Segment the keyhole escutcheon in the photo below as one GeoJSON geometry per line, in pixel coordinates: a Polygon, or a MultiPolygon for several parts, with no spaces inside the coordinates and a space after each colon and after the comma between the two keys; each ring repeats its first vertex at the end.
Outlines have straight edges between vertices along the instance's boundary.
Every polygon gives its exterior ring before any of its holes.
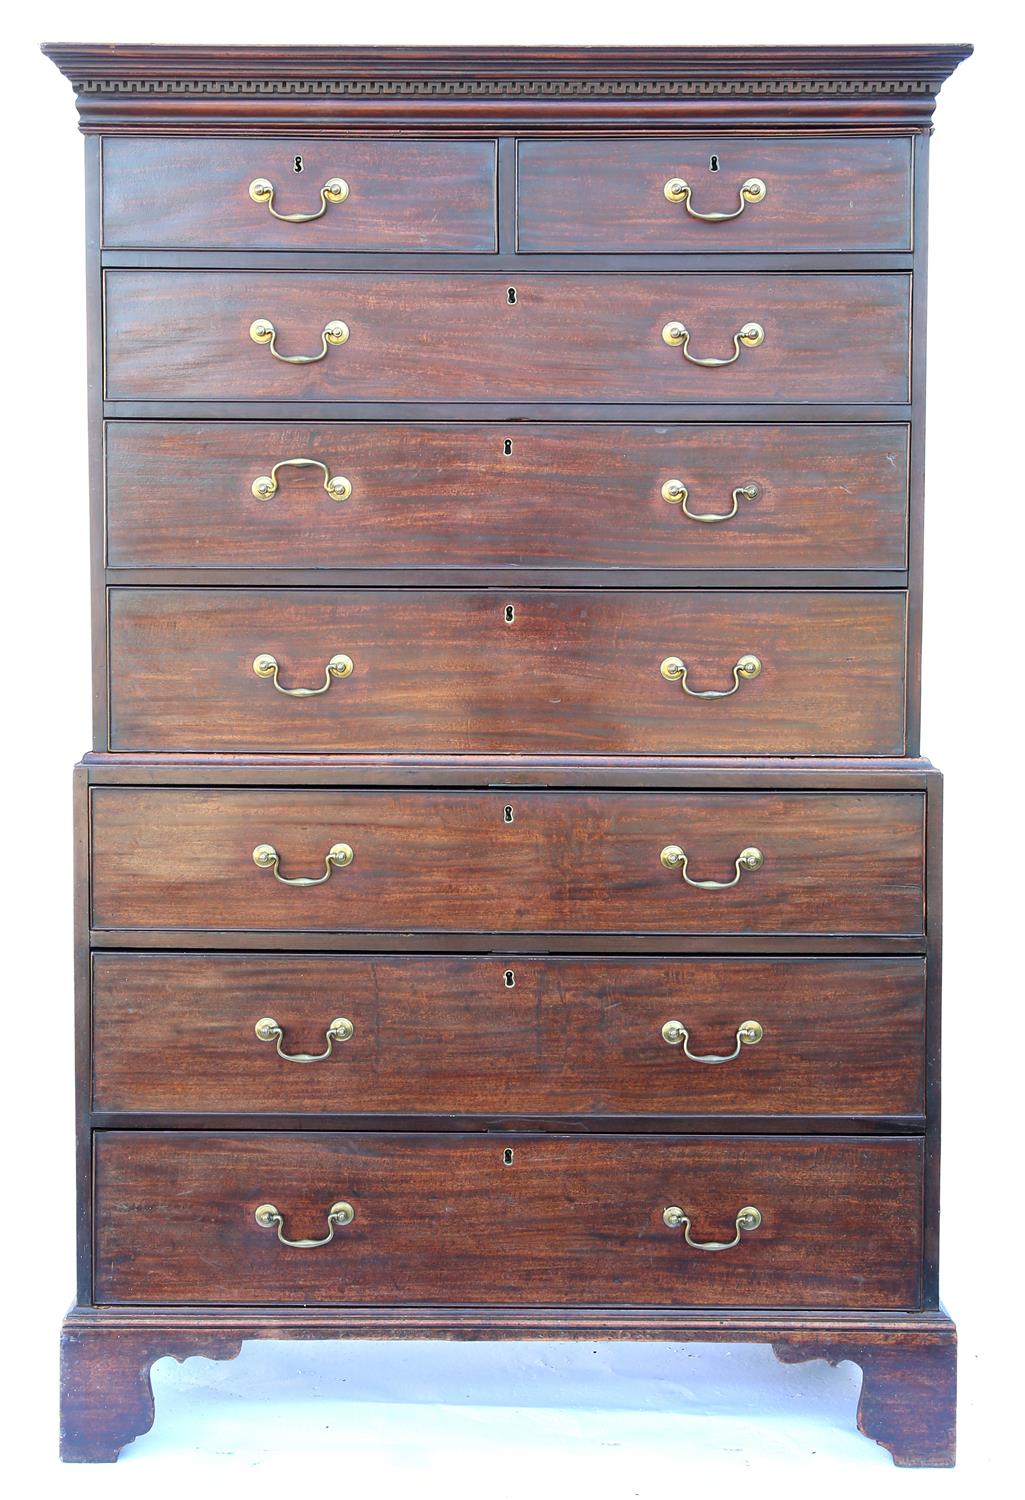
{"type": "Polygon", "coordinates": [[[303,155],[295,155],[293,161],[293,172],[298,174],[304,170],[303,155]]]}

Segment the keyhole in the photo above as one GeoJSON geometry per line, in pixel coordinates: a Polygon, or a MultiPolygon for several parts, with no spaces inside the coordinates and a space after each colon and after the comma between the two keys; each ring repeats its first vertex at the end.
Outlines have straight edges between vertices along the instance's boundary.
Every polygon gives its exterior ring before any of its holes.
{"type": "Polygon", "coordinates": [[[295,155],[293,163],[293,171],[298,174],[304,170],[303,155],[295,155]]]}
{"type": "Polygon", "coordinates": [[[503,452],[505,456],[511,456],[513,451],[513,444],[511,439],[505,439],[503,446],[503,452]]]}
{"type": "Polygon", "coordinates": [[[503,812],[503,820],[506,824],[510,824],[514,822],[514,808],[510,805],[505,805],[503,812]]]}
{"type": "Polygon", "coordinates": [[[514,623],[515,619],[515,607],[510,604],[505,606],[504,613],[504,622],[508,624],[514,623]]]}
{"type": "Polygon", "coordinates": [[[505,1148],[502,1159],[503,1165],[510,1166],[514,1163],[514,1152],[512,1148],[505,1148]]]}
{"type": "Polygon", "coordinates": [[[719,159],[716,154],[712,154],[709,163],[709,168],[711,172],[719,172],[719,159]]]}
{"type": "Polygon", "coordinates": [[[515,987],[515,974],[513,970],[507,969],[504,973],[503,978],[505,987],[511,989],[515,987]]]}
{"type": "Polygon", "coordinates": [[[513,286],[507,287],[507,301],[508,305],[516,305],[517,301],[517,289],[513,286]]]}

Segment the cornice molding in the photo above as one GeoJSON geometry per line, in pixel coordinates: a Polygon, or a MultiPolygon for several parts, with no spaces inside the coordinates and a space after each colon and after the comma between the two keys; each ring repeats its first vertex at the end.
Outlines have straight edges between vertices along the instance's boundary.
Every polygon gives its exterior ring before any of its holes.
{"type": "Polygon", "coordinates": [[[970,52],[970,47],[591,49],[370,49],[142,46],[48,44],[42,48],[73,85],[85,129],[168,128],[177,111],[195,121],[207,107],[230,129],[244,118],[296,118],[306,107],[325,125],[324,109],[334,110],[334,119],[384,121],[388,108],[450,126],[461,118],[501,124],[504,108],[510,120],[530,122],[532,106],[548,126],[585,115],[599,125],[630,101],[642,101],[667,123],[692,121],[699,109],[761,109],[767,119],[788,113],[814,120],[817,111],[873,110],[880,119],[900,119],[902,110],[910,123],[926,121],[941,83],[970,52]]]}
{"type": "Polygon", "coordinates": [[[196,95],[291,95],[514,98],[525,97],[706,97],[710,95],[932,94],[972,49],[966,46],[941,47],[688,49],[389,49],[149,47],[47,44],[43,48],[80,94],[133,93],[196,95]]]}

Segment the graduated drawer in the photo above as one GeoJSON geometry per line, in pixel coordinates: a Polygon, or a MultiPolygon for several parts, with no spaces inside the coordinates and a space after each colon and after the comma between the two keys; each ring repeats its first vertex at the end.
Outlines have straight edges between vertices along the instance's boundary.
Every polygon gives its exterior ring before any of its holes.
{"type": "Polygon", "coordinates": [[[908,428],[897,424],[511,424],[158,422],[138,420],[108,422],[105,443],[107,561],[115,567],[423,569],[506,567],[633,569],[903,569],[906,564],[908,428]]]}
{"type": "Polygon", "coordinates": [[[603,252],[909,251],[912,244],[911,142],[908,138],[774,139],[731,136],[727,139],[703,136],[672,139],[539,141],[521,142],[518,149],[517,226],[520,251],[603,252]],[[732,216],[725,219],[701,220],[699,214],[732,216]],[[754,184],[742,198],[744,184],[754,184]]]}
{"type": "Polygon", "coordinates": [[[109,591],[110,741],[114,750],[287,752],[350,751],[677,753],[682,754],[901,754],[904,746],[904,666],[906,595],[901,591],[746,591],[229,589],[114,588],[109,591]],[[342,677],[327,665],[340,656],[342,677]]]}
{"type": "Polygon", "coordinates": [[[405,401],[666,402],[906,402],[909,398],[910,278],[906,273],[792,274],[435,274],[109,270],[105,278],[106,395],[119,400],[405,401]],[[662,330],[677,320],[689,327],[695,359],[738,357],[721,368],[688,363],[682,348],[665,343],[662,330]],[[764,330],[757,348],[741,344],[738,333],[753,321],[764,330]],[[276,345],[253,340],[252,327],[275,330],[276,345]],[[333,323],[344,324],[345,342],[330,344],[326,330],[333,323]],[[274,356],[286,356],[319,357],[297,365],[274,356]]]}
{"type": "Polygon", "coordinates": [[[923,1110],[925,965],[919,958],[599,959],[141,953],[95,953],[92,960],[93,1104],[101,1112],[233,1113],[271,1112],[374,1116],[447,1115],[579,1116],[810,1115],[921,1117],[923,1110]]]}
{"type": "Polygon", "coordinates": [[[208,139],[107,137],[103,142],[103,236],[106,247],[237,248],[312,251],[414,251],[493,252],[496,248],[495,144],[491,141],[456,141],[289,138],[208,139]],[[304,222],[283,222],[274,215],[319,215],[304,222]],[[250,191],[253,182],[271,184],[272,198],[258,188],[250,191]],[[345,190],[322,188],[341,179],[345,190]]]}
{"type": "Polygon", "coordinates": [[[922,1237],[922,1144],[916,1139],[617,1136],[408,1134],[127,1132],[94,1136],[95,1301],[173,1304],[502,1304],[627,1305],[914,1308],[919,1304],[922,1237]],[[682,1209],[693,1241],[736,1245],[715,1255],[686,1244],[683,1227],[663,1222],[666,1208],[682,1209]],[[328,1242],[296,1249],[278,1239],[327,1240],[330,1210],[344,1205],[328,1242]],[[756,1229],[736,1227],[742,1208],[762,1216],[756,1229]]]}
{"type": "Polygon", "coordinates": [[[924,930],[924,797],[921,793],[442,791],[105,787],[92,790],[91,916],[97,929],[123,930],[556,933],[918,935],[924,930]],[[349,863],[328,860],[337,844],[351,848],[349,863]],[[690,880],[730,882],[725,888],[707,889],[686,883],[690,880]],[[689,858],[685,872],[674,855],[662,852],[676,846],[689,858]],[[324,877],[319,885],[282,884],[282,880],[324,877]],[[761,852],[760,867],[740,856],[752,848],[761,852]]]}

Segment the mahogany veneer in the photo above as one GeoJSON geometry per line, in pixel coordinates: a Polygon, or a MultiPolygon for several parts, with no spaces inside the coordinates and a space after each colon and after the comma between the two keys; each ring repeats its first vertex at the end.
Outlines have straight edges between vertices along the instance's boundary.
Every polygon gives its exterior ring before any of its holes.
{"type": "Polygon", "coordinates": [[[246,1338],[362,1337],[756,1339],[785,1359],[856,1359],[865,1371],[858,1423],[903,1465],[953,1462],[955,1331],[938,1300],[941,782],[919,751],[927,149],[935,93],[967,48],[380,50],[60,46],[46,49],[74,84],[87,145],[94,694],[94,746],[76,773],[79,1292],[62,1334],[62,1455],[107,1462],[154,1420],[148,1368],[161,1355],[232,1357],[246,1338]],[[352,672],[324,676],[339,652],[352,672]]]}
{"type": "Polygon", "coordinates": [[[905,272],[789,275],[738,273],[656,275],[525,273],[512,286],[507,275],[317,273],[118,271],[105,272],[105,393],[108,399],[149,402],[269,400],[286,406],[304,400],[407,403],[421,401],[757,402],[907,403],[910,396],[911,279],[905,272]],[[725,359],[733,353],[733,335],[753,320],[764,328],[764,341],[724,368],[698,367],[662,339],[662,329],[674,319],[689,325],[698,359],[725,359]],[[285,365],[248,333],[256,319],[269,319],[277,331],[282,355],[311,356],[321,351],[321,331],[332,319],[345,322],[350,336],[313,364],[285,365]]]}

